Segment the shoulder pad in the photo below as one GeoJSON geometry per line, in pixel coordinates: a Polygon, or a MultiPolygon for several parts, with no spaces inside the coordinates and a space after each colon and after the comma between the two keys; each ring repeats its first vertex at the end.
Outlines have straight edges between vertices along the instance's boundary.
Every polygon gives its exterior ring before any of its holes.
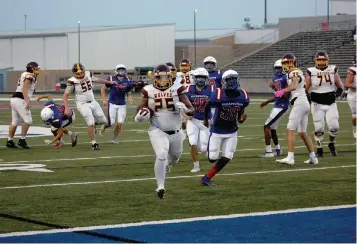
{"type": "Polygon", "coordinates": [[[246,99],[250,98],[248,97],[248,93],[243,89],[241,88],[240,90],[242,91],[245,99],[246,99]]]}
{"type": "Polygon", "coordinates": [[[217,88],[215,89],[216,93],[216,99],[218,100],[222,99],[223,92],[221,88],[217,88]]]}

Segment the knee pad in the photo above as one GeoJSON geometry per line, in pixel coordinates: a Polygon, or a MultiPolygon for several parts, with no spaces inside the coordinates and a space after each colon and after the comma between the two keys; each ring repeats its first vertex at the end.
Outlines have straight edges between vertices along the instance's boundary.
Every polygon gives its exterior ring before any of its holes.
{"type": "Polygon", "coordinates": [[[325,125],[323,121],[321,121],[315,122],[314,120],[314,131],[317,132],[324,132],[324,127],[325,125]]]}
{"type": "Polygon", "coordinates": [[[315,141],[320,141],[321,142],[323,140],[324,136],[324,132],[315,132],[314,137],[315,137],[315,141]]]}
{"type": "Polygon", "coordinates": [[[335,137],[336,137],[338,133],[338,129],[334,130],[329,130],[329,132],[330,136],[335,137]]]}

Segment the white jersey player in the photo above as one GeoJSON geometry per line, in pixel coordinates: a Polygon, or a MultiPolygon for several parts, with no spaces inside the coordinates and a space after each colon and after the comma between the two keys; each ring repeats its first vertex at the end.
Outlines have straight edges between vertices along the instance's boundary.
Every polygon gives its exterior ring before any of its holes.
{"type": "Polygon", "coordinates": [[[299,135],[304,142],[309,152],[309,159],[303,163],[317,164],[318,162],[317,158],[314,152],[313,144],[310,138],[306,132],[308,123],[308,117],[310,109],[310,106],[305,88],[305,79],[303,73],[300,69],[296,68],[296,59],[294,55],[290,54],[283,55],[282,62],[283,70],[287,73],[288,87],[275,92],[275,97],[282,97],[286,93],[291,93],[291,102],[292,108],[290,112],[289,119],[287,126],[288,148],[288,156],[285,158],[276,161],[279,163],[292,165],[295,163],[294,156],[295,136],[295,132],[298,131],[299,135]]]}
{"type": "Polygon", "coordinates": [[[22,73],[18,81],[16,90],[12,97],[10,101],[12,112],[12,119],[11,123],[9,127],[9,132],[8,139],[6,145],[9,148],[17,148],[13,140],[17,127],[20,124],[21,120],[24,122],[22,126],[21,138],[19,140],[18,145],[25,149],[29,149],[26,140],[26,136],[29,128],[32,123],[32,117],[30,109],[30,101],[35,89],[35,87],[40,70],[39,65],[35,62],[31,62],[26,65],[26,72],[22,73]]]}
{"type": "Polygon", "coordinates": [[[156,155],[155,166],[155,174],[157,181],[157,187],[156,191],[159,198],[164,198],[165,190],[164,186],[166,173],[166,166],[177,162],[181,156],[183,144],[182,135],[180,132],[181,124],[181,118],[180,109],[189,116],[193,116],[193,108],[186,95],[186,90],[184,86],[178,84],[173,86],[171,72],[169,67],[163,64],[157,66],[153,72],[154,84],[145,86],[141,91],[142,97],[141,103],[138,107],[135,119],[136,122],[142,122],[150,118],[151,125],[148,131],[151,143],[156,155]]]}
{"type": "Polygon", "coordinates": [[[354,62],[353,66],[348,69],[347,73],[346,84],[346,88],[348,88],[347,99],[350,109],[352,113],[352,117],[353,133],[355,139],[356,137],[356,85],[357,81],[356,70],[356,55],[354,58],[354,62]]]}
{"type": "Polygon", "coordinates": [[[322,51],[315,54],[315,67],[311,67],[306,70],[306,90],[311,91],[311,111],[313,118],[314,124],[315,140],[317,144],[317,157],[323,157],[322,141],[324,136],[325,118],[329,130],[330,140],[328,147],[332,155],[336,156],[334,141],[339,129],[339,115],[336,103],[336,97],[340,96],[343,92],[341,80],[338,74],[338,68],[334,65],[328,65],[328,55],[322,51]]]}
{"type": "Polygon", "coordinates": [[[99,146],[96,142],[95,133],[95,124],[107,124],[107,120],[105,115],[97,101],[95,100],[93,92],[93,82],[98,82],[104,84],[113,84],[113,81],[107,81],[103,79],[92,77],[91,72],[85,70],[84,66],[80,63],[75,63],[72,69],[74,76],[70,78],[67,82],[67,87],[63,96],[63,99],[65,107],[65,114],[69,116],[71,113],[68,100],[69,95],[73,92],[75,93],[75,99],[78,110],[85,120],[88,126],[88,133],[91,140],[93,150],[99,150],[99,146]]]}

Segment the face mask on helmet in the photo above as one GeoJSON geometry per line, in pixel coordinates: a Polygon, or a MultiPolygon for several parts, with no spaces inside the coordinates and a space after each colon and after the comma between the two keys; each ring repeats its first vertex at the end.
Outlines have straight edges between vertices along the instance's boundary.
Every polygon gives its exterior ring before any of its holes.
{"type": "Polygon", "coordinates": [[[125,77],[126,73],[126,69],[124,68],[118,68],[116,71],[116,75],[120,77],[125,77]]]}
{"type": "Polygon", "coordinates": [[[189,64],[180,64],[180,70],[182,73],[186,73],[190,71],[191,69],[191,65],[189,64]]]}
{"type": "Polygon", "coordinates": [[[240,81],[239,77],[235,76],[230,76],[232,77],[227,77],[223,79],[222,80],[222,85],[223,89],[228,90],[238,90],[240,86],[240,81]]]}
{"type": "Polygon", "coordinates": [[[293,59],[290,59],[283,61],[282,64],[283,71],[287,73],[288,72],[292,69],[295,68],[294,60],[293,59]]]}
{"type": "Polygon", "coordinates": [[[170,75],[161,75],[157,74],[159,75],[155,75],[155,79],[154,86],[159,89],[164,90],[165,90],[172,86],[172,79],[170,75]]]}
{"type": "Polygon", "coordinates": [[[275,69],[274,70],[275,74],[282,74],[283,72],[283,68],[278,66],[273,68],[275,69]]]}
{"type": "Polygon", "coordinates": [[[78,70],[74,72],[73,71],[75,78],[82,79],[84,78],[85,74],[83,70],[78,70]]]}
{"type": "Polygon", "coordinates": [[[316,58],[315,61],[315,67],[318,68],[326,68],[328,65],[328,58],[324,58],[326,57],[322,58],[316,58]]]}
{"type": "Polygon", "coordinates": [[[177,76],[177,69],[175,67],[169,66],[168,67],[170,68],[171,72],[172,78],[176,78],[177,76]]]}
{"type": "Polygon", "coordinates": [[[208,79],[206,76],[195,76],[196,85],[199,87],[203,87],[207,85],[208,79]]]}
{"type": "Polygon", "coordinates": [[[216,64],[212,62],[206,62],[205,61],[204,66],[208,72],[212,72],[215,71],[216,64]]]}

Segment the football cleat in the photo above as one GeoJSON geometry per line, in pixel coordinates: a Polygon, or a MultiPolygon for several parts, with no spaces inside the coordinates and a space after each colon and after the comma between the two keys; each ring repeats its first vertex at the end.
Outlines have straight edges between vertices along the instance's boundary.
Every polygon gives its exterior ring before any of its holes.
{"type": "Polygon", "coordinates": [[[12,141],[14,140],[8,140],[6,144],[6,147],[11,148],[18,148],[18,146],[16,146],[16,144],[12,141]]]}
{"type": "Polygon", "coordinates": [[[311,157],[307,160],[303,162],[306,164],[318,164],[319,163],[317,157],[311,157]]]}
{"type": "Polygon", "coordinates": [[[92,144],[92,150],[100,150],[99,146],[96,142],[95,144],[92,144]]]}
{"type": "Polygon", "coordinates": [[[323,148],[317,148],[316,156],[319,157],[323,157],[323,148]]]}
{"type": "Polygon", "coordinates": [[[111,140],[110,143],[113,144],[119,144],[119,141],[113,140],[111,140]]]}
{"type": "Polygon", "coordinates": [[[295,160],[288,157],[278,160],[275,161],[278,163],[292,165],[294,165],[295,162],[293,161],[295,160]]]}
{"type": "Polygon", "coordinates": [[[75,147],[77,143],[78,133],[74,133],[71,135],[72,147],[75,147]]]}
{"type": "Polygon", "coordinates": [[[158,187],[156,190],[157,195],[160,199],[164,199],[165,193],[165,189],[162,187],[158,187]]]}
{"type": "Polygon", "coordinates": [[[217,186],[210,180],[212,179],[210,179],[205,176],[204,175],[201,179],[200,184],[203,186],[217,186]]]}
{"type": "Polygon", "coordinates": [[[18,146],[19,146],[25,149],[30,149],[30,148],[27,144],[26,140],[24,139],[19,139],[18,146]]]}
{"type": "Polygon", "coordinates": [[[274,155],[277,156],[281,156],[283,154],[282,149],[275,149],[274,155]]]}
{"type": "Polygon", "coordinates": [[[59,140],[55,145],[53,148],[56,149],[58,149],[62,147],[63,144],[64,146],[64,142],[61,140],[59,140]]]}
{"type": "Polygon", "coordinates": [[[328,145],[328,147],[332,156],[337,156],[337,154],[334,143],[332,142],[331,141],[328,145]]]}
{"type": "Polygon", "coordinates": [[[200,167],[195,167],[189,172],[194,173],[199,172],[200,171],[200,167]]]}
{"type": "Polygon", "coordinates": [[[261,158],[270,158],[275,156],[273,152],[265,152],[260,155],[258,156],[261,158]]]}

